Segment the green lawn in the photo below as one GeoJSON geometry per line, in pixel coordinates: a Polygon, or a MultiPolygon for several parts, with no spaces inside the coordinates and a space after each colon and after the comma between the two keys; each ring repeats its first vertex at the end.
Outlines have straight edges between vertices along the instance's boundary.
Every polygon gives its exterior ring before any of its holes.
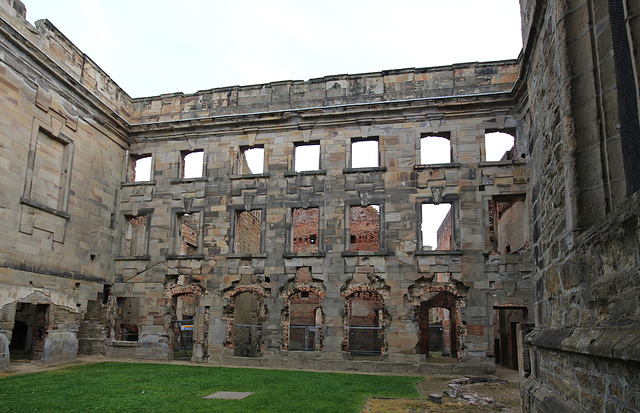
{"type": "Polygon", "coordinates": [[[52,371],[0,378],[0,412],[224,412],[359,412],[368,396],[416,398],[420,396],[413,384],[421,378],[415,377],[333,373],[178,365],[104,362],[90,365],[74,366],[52,371]],[[255,392],[244,400],[215,400],[201,398],[218,391],[255,392]]]}

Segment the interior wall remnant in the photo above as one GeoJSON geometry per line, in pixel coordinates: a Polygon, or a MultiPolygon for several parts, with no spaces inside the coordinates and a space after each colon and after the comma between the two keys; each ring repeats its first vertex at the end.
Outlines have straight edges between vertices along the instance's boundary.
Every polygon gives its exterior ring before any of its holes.
{"type": "Polygon", "coordinates": [[[425,203],[421,207],[421,215],[422,221],[421,225],[422,237],[422,248],[425,250],[448,250],[452,249],[453,243],[453,225],[452,204],[448,203],[441,203],[437,204],[425,203]]]}
{"type": "Polygon", "coordinates": [[[139,299],[136,297],[118,297],[116,301],[116,314],[112,338],[117,341],[139,341],[139,325],[140,319],[139,299]]]}
{"type": "Polygon", "coordinates": [[[380,209],[379,205],[370,205],[365,207],[359,206],[351,206],[350,211],[350,238],[349,251],[380,251],[380,209]]]}
{"type": "Polygon", "coordinates": [[[516,370],[518,369],[517,342],[517,333],[516,328],[519,323],[528,323],[528,311],[526,307],[494,307],[494,349],[496,364],[516,370]]]}
{"type": "Polygon", "coordinates": [[[490,218],[490,225],[489,229],[491,246],[493,251],[502,254],[512,254],[517,253],[525,249],[528,241],[528,217],[525,206],[524,197],[494,197],[490,202],[489,208],[490,218]]]}
{"type": "Polygon", "coordinates": [[[49,305],[43,304],[17,303],[11,341],[9,345],[10,358],[17,359],[42,360],[43,356],[45,343],[48,330],[48,315],[49,305]]]}
{"type": "Polygon", "coordinates": [[[249,291],[237,294],[234,298],[234,310],[233,339],[234,355],[244,357],[256,357],[261,354],[262,340],[262,316],[263,308],[261,298],[258,294],[249,291]]]}
{"type": "Polygon", "coordinates": [[[198,253],[199,249],[200,227],[200,212],[196,212],[189,214],[184,213],[178,215],[178,223],[177,227],[178,231],[177,237],[178,241],[178,247],[177,254],[182,255],[193,255],[198,253]]]}
{"type": "Polygon", "coordinates": [[[348,315],[348,328],[349,332],[348,341],[348,351],[353,354],[367,354],[371,355],[382,354],[384,347],[384,315],[383,298],[380,294],[370,291],[358,291],[347,297],[348,315]]]}
{"type": "Polygon", "coordinates": [[[238,211],[236,217],[236,235],[235,252],[243,254],[260,253],[261,249],[261,234],[262,210],[251,210],[249,211],[238,211]]]}
{"type": "Polygon", "coordinates": [[[122,256],[140,256],[145,255],[146,249],[146,237],[147,215],[140,215],[136,216],[130,216],[126,218],[124,238],[122,249],[122,256]]]}
{"type": "Polygon", "coordinates": [[[292,253],[314,253],[319,251],[319,208],[310,208],[306,209],[300,208],[293,209],[292,253]]]}

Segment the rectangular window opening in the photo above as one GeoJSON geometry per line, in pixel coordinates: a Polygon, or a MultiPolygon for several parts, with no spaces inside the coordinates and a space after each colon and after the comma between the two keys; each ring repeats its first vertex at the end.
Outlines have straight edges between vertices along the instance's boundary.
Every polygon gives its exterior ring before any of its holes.
{"type": "Polygon", "coordinates": [[[451,143],[449,137],[439,136],[425,136],[420,139],[420,164],[424,165],[435,164],[442,164],[451,163],[452,159],[451,150],[451,143]]]}
{"type": "Polygon", "coordinates": [[[178,215],[177,223],[176,227],[178,232],[176,237],[178,241],[177,249],[176,253],[179,255],[193,255],[199,253],[200,227],[200,212],[195,212],[190,214],[182,213],[178,215]]]}
{"type": "Polygon", "coordinates": [[[497,253],[502,254],[517,254],[525,249],[528,241],[527,234],[528,224],[524,196],[520,197],[495,197],[491,200],[489,205],[490,227],[490,241],[492,250],[497,253]]]}
{"type": "Polygon", "coordinates": [[[264,148],[260,147],[255,147],[251,148],[243,148],[240,153],[239,162],[238,172],[240,175],[261,174],[264,172],[264,148]]]}
{"type": "Polygon", "coordinates": [[[122,252],[122,256],[141,256],[146,254],[146,241],[147,215],[140,215],[138,216],[127,216],[126,219],[122,252]]]}
{"type": "Polygon", "coordinates": [[[306,209],[300,208],[296,208],[292,210],[293,219],[292,242],[292,253],[312,253],[319,252],[318,240],[319,226],[319,208],[310,208],[306,209]]]}
{"type": "Polygon", "coordinates": [[[422,236],[422,248],[425,250],[449,250],[453,249],[453,221],[451,203],[442,203],[440,204],[422,204],[422,222],[421,226],[422,236]]]}
{"type": "Polygon", "coordinates": [[[182,152],[182,173],[181,177],[186,179],[191,178],[198,178],[203,176],[204,162],[204,151],[195,151],[191,152],[182,152]]]}
{"type": "Polygon", "coordinates": [[[485,133],[485,161],[493,161],[510,160],[514,159],[514,138],[511,134],[500,132],[485,133]]]}
{"type": "Polygon", "coordinates": [[[244,254],[261,253],[262,221],[262,210],[250,210],[248,211],[237,211],[236,216],[236,233],[235,252],[237,253],[244,254]]]}
{"type": "Polygon", "coordinates": [[[295,172],[312,171],[320,170],[320,144],[301,144],[295,146],[294,157],[294,168],[295,172]]]}
{"type": "Polygon", "coordinates": [[[35,155],[32,172],[33,172],[29,192],[25,195],[30,199],[43,205],[59,211],[66,211],[66,201],[69,184],[69,161],[71,154],[71,145],[67,141],[53,137],[39,129],[35,146],[35,155]]]}
{"type": "Polygon", "coordinates": [[[127,182],[140,182],[151,181],[152,177],[152,156],[148,155],[132,155],[130,158],[128,177],[127,182]]]}
{"type": "Polygon", "coordinates": [[[353,140],[351,144],[351,167],[356,168],[379,167],[379,143],[377,139],[362,139],[358,140],[353,140]]]}
{"type": "Polygon", "coordinates": [[[380,205],[370,205],[365,207],[359,206],[351,206],[350,211],[350,240],[349,251],[380,251],[380,205]]]}

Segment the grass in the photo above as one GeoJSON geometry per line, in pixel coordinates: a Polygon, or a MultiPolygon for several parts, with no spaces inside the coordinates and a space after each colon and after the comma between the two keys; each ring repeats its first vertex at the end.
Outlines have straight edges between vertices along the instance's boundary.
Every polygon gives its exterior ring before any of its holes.
{"type": "Polygon", "coordinates": [[[101,363],[69,367],[58,370],[0,378],[0,411],[5,412],[252,412],[359,412],[367,397],[390,397],[417,398],[419,394],[414,385],[420,378],[415,377],[333,373],[178,365],[105,362],[101,363]],[[201,398],[218,391],[255,392],[244,400],[218,400],[201,398]]]}

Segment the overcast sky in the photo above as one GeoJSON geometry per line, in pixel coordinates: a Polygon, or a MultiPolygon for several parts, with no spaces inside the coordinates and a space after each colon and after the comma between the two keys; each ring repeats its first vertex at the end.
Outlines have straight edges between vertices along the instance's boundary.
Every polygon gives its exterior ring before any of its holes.
{"type": "Polygon", "coordinates": [[[519,4],[517,0],[339,0],[306,1],[302,0],[223,1],[207,0],[23,0],[27,8],[27,19],[32,23],[39,19],[47,18],[134,98],[174,92],[190,93],[216,87],[262,83],[285,80],[303,80],[335,74],[351,74],[412,67],[425,67],[477,61],[486,61],[517,58],[522,46],[520,27],[519,4]]]}

